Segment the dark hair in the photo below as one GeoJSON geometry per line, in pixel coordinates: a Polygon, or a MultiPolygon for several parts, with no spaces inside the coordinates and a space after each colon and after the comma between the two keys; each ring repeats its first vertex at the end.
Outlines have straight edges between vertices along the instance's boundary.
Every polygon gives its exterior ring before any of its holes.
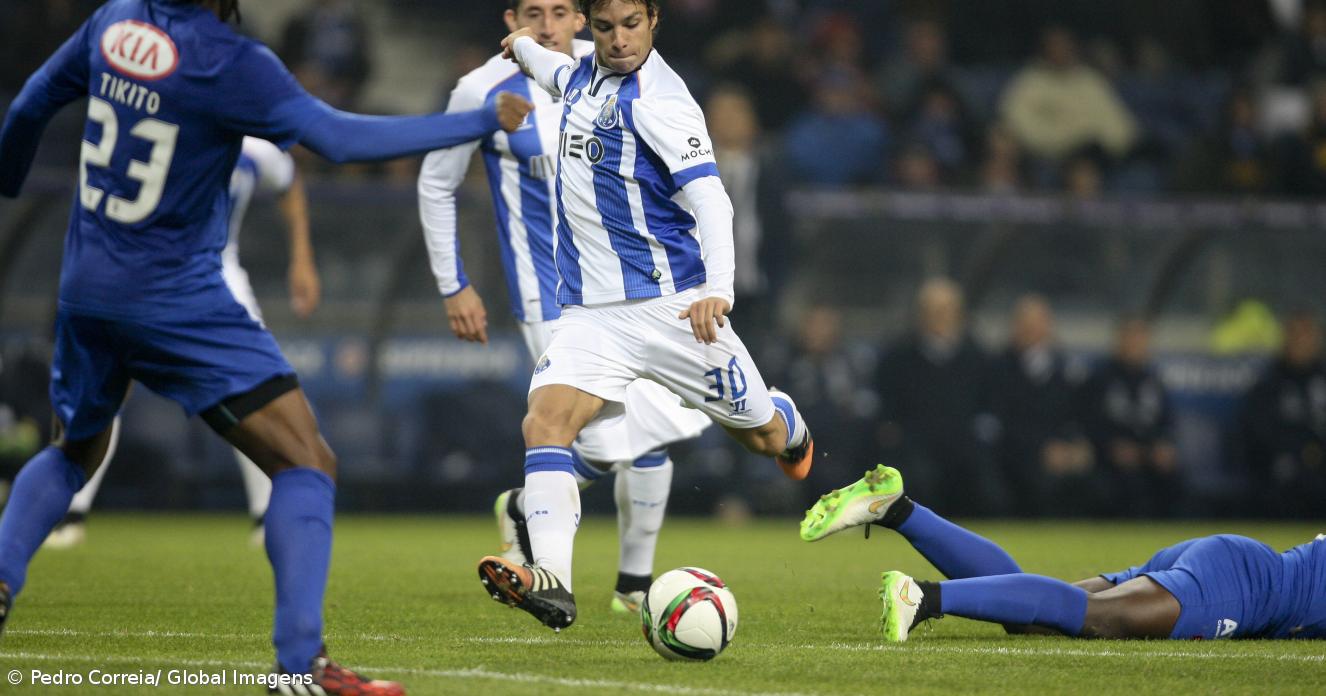
{"type": "MultiPolygon", "coordinates": [[[[592,18],[593,9],[605,4],[612,0],[578,0],[581,12],[587,19],[592,18]]],[[[648,17],[652,19],[658,18],[660,14],[660,5],[659,0],[626,0],[624,1],[645,5],[648,17]]]]}
{"type": "MultiPolygon", "coordinates": [[[[228,21],[233,17],[238,22],[242,20],[241,14],[238,6],[239,0],[215,0],[218,10],[219,17],[223,22],[228,21]]],[[[183,0],[192,4],[205,5],[210,4],[210,0],[183,0]]]]}

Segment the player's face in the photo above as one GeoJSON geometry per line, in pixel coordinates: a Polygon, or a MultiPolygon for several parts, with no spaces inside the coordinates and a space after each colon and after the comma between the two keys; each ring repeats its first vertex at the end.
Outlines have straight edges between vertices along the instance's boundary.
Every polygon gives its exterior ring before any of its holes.
{"type": "Polygon", "coordinates": [[[657,16],[651,18],[644,3],[631,0],[611,0],[593,11],[590,25],[595,45],[596,57],[599,64],[617,73],[628,73],[638,68],[648,57],[652,49],[654,31],[657,25],[657,16]]]}
{"type": "Polygon", "coordinates": [[[573,0],[524,0],[516,10],[507,10],[504,17],[509,30],[513,32],[523,28],[528,28],[534,31],[536,41],[546,49],[573,55],[573,39],[584,27],[584,16],[576,10],[573,0]]]}

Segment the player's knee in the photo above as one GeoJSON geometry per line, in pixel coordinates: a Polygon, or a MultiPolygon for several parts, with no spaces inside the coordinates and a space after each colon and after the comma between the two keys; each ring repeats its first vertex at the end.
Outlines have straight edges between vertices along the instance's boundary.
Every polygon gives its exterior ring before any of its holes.
{"type": "Polygon", "coordinates": [[[748,451],[754,454],[773,457],[783,452],[786,447],[786,434],[784,429],[780,427],[782,420],[776,417],[761,427],[740,431],[738,438],[748,451]]]}
{"type": "Polygon", "coordinates": [[[532,410],[527,414],[522,423],[522,430],[527,447],[546,446],[568,447],[574,439],[576,434],[570,430],[569,418],[556,412],[545,409],[532,410]]]}

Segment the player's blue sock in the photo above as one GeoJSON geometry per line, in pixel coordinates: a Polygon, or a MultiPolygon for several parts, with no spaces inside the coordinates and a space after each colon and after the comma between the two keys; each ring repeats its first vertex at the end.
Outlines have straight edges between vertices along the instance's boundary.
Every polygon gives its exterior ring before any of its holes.
{"type": "Polygon", "coordinates": [[[1084,623],[1087,605],[1087,591],[1056,579],[1038,575],[1017,573],[1008,575],[978,577],[940,582],[940,612],[973,619],[996,622],[1008,625],[1035,625],[1053,628],[1071,636],[1079,635],[1084,623]]]}
{"type": "Polygon", "coordinates": [[[323,604],[331,553],[335,484],[324,472],[308,468],[292,468],[272,476],[272,492],[265,520],[265,545],[275,576],[276,600],[273,640],[279,662],[288,673],[307,674],[322,645],[323,604]]]}
{"type": "Polygon", "coordinates": [[[82,468],[70,461],[61,449],[52,446],[44,449],[27,462],[14,481],[7,506],[0,521],[0,580],[9,586],[11,593],[16,596],[21,590],[26,580],[28,565],[45,538],[64,516],[73,497],[85,482],[85,474],[82,468]]]}
{"type": "Polygon", "coordinates": [[[994,543],[939,516],[929,509],[913,501],[909,501],[914,506],[904,521],[893,527],[901,534],[936,568],[948,578],[953,579],[1020,573],[1020,568],[1008,553],[994,543]]]}

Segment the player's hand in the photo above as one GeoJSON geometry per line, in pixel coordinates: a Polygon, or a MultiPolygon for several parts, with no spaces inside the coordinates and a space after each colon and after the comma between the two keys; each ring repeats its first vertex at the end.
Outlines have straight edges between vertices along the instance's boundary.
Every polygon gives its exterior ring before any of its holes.
{"type": "Polygon", "coordinates": [[[456,337],[462,340],[486,344],[488,340],[486,330],[487,326],[486,311],[481,298],[472,285],[443,300],[451,329],[456,337]]]}
{"type": "Polygon", "coordinates": [[[516,60],[514,52],[514,44],[517,39],[523,36],[527,36],[537,41],[535,33],[530,27],[524,27],[510,34],[502,40],[501,45],[503,49],[502,57],[514,61],[516,60]]]}
{"type": "Polygon", "coordinates": [[[308,318],[320,304],[320,279],[312,259],[301,259],[291,263],[288,272],[288,279],[291,308],[297,317],[304,319],[308,318]]]}
{"type": "Polygon", "coordinates": [[[523,97],[511,92],[502,92],[498,94],[496,102],[497,114],[501,128],[507,132],[513,132],[523,124],[527,116],[533,109],[533,105],[523,97]]]}
{"type": "Polygon", "coordinates": [[[718,340],[718,328],[726,326],[725,316],[730,310],[730,305],[726,299],[715,297],[709,297],[696,302],[678,315],[679,319],[690,319],[693,333],[697,341],[710,345],[718,340]]]}

